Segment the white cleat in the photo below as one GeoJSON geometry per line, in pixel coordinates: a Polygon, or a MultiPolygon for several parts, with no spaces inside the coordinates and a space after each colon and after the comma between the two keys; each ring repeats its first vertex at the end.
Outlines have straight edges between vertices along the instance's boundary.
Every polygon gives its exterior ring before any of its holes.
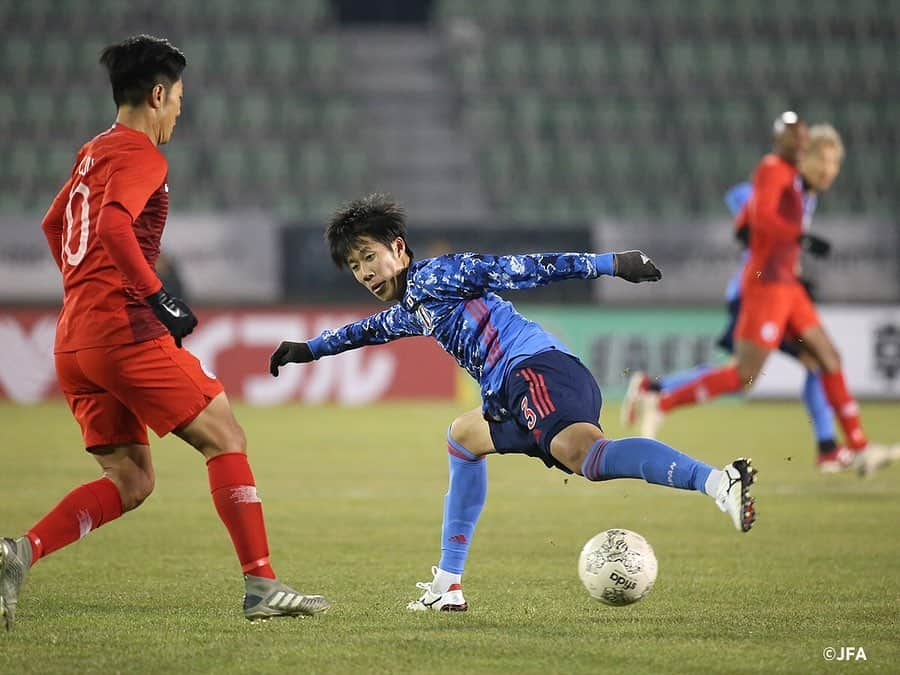
{"type": "Polygon", "coordinates": [[[647,438],[655,439],[662,424],[665,415],[659,407],[659,394],[651,391],[646,391],[638,396],[637,406],[640,435],[647,438]]]}
{"type": "Polygon", "coordinates": [[[620,420],[623,426],[627,428],[634,426],[638,417],[638,405],[640,396],[649,390],[650,379],[644,371],[637,371],[630,377],[627,390],[620,411],[620,420]]]}
{"type": "MultiPolygon", "coordinates": [[[[423,595],[416,600],[408,603],[407,609],[412,611],[466,612],[468,607],[462,592],[460,584],[453,584],[442,594],[432,592],[432,582],[417,582],[416,586],[424,591],[423,595]]],[[[433,576],[437,575],[437,567],[432,567],[433,576]]]]}
{"type": "Polygon", "coordinates": [[[868,477],[878,470],[887,466],[892,461],[891,450],[886,446],[879,444],[869,444],[855,455],[855,466],[861,477],[868,477]]]}
{"type": "Polygon", "coordinates": [[[720,510],[728,514],[734,526],[738,531],[745,532],[749,531],[756,519],[755,500],[750,495],[750,487],[755,483],[757,471],[752,465],[752,460],[748,458],[739,458],[723,468],[723,474],[716,491],[715,500],[720,510]]]}

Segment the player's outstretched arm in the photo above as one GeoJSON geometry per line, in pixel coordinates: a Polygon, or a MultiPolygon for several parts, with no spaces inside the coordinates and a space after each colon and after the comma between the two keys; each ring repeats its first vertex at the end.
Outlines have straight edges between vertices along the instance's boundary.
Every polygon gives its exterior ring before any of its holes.
{"type": "Polygon", "coordinates": [[[633,283],[654,282],[661,280],[662,273],[648,256],[638,249],[614,254],[614,276],[621,278],[633,283]]]}
{"type": "Polygon", "coordinates": [[[378,313],[344,326],[336,330],[326,330],[316,337],[306,342],[297,342],[283,341],[270,357],[269,370],[271,375],[277,377],[279,368],[289,363],[306,363],[323,357],[337,354],[364,346],[382,344],[405,337],[423,335],[422,327],[398,304],[378,313]]]}
{"type": "Polygon", "coordinates": [[[595,279],[601,276],[620,276],[634,282],[658,280],[662,275],[649,258],[639,251],[629,251],[622,253],[542,253],[500,256],[468,253],[445,256],[433,259],[429,264],[427,278],[431,279],[431,289],[436,292],[447,291],[454,293],[479,293],[485,291],[521,290],[543,286],[553,282],[574,279],[595,279]],[[641,256],[648,262],[633,262],[641,256]],[[623,256],[621,264],[616,260],[623,256]]]}

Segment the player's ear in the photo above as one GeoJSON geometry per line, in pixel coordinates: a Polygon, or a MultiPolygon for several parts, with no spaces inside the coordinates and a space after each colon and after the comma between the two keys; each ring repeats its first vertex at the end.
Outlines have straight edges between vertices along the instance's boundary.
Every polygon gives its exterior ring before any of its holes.
{"type": "Polygon", "coordinates": [[[394,241],[394,251],[396,256],[399,257],[405,252],[406,248],[405,240],[401,237],[397,236],[394,241]]]}
{"type": "Polygon", "coordinates": [[[157,83],[151,91],[150,100],[151,107],[157,109],[161,108],[166,98],[166,94],[167,94],[165,86],[161,83],[157,83]]]}

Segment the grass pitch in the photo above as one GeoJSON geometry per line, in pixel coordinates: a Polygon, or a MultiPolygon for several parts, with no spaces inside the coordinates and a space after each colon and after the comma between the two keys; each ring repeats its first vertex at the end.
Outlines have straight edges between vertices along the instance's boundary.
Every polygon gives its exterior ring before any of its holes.
{"type": "MultiPolygon", "coordinates": [[[[594,485],[544,468],[538,461],[520,457],[491,457],[488,501],[472,546],[464,584],[469,613],[410,615],[404,608],[437,560],[446,471],[445,429],[459,409],[446,405],[388,405],[354,409],[290,407],[236,410],[249,436],[251,460],[264,503],[276,572],[302,591],[327,593],[335,605],[326,616],[249,625],[240,614],[241,577],[226,533],[214,512],[201,457],[175,438],[154,443],[158,489],[141,508],[37,564],[24,587],[14,632],[0,634],[0,655],[5,672],[237,673],[490,672],[590,673],[603,672],[806,672],[848,667],[823,658],[825,648],[863,647],[868,671],[897,672],[900,662],[897,620],[900,603],[900,465],[865,481],[853,475],[821,476],[814,469],[811,437],[799,403],[706,406],[671,416],[662,439],[716,466],[748,453],[759,467],[758,522],[751,533],[740,536],[707,497],[626,480],[594,485]],[[661,572],[652,594],[634,606],[611,609],[587,598],[574,569],[581,545],[597,531],[620,526],[644,534],[657,552],[661,572]]],[[[63,404],[19,407],[0,405],[0,533],[18,536],[74,485],[97,477],[97,466],[81,449],[76,425],[63,404]]],[[[896,404],[868,404],[862,409],[869,433],[876,439],[900,440],[896,404]]],[[[620,436],[615,406],[606,406],[602,422],[611,436],[620,436]]]]}

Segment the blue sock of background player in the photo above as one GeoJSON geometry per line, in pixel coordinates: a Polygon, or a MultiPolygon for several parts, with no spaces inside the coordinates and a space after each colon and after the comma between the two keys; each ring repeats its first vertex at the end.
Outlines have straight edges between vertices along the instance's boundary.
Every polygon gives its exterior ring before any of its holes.
{"type": "Polygon", "coordinates": [[[836,449],[833,411],[826,397],[819,374],[808,370],[803,391],[803,400],[813,426],[818,445],[819,453],[825,453],[830,452],[836,449]]]}

